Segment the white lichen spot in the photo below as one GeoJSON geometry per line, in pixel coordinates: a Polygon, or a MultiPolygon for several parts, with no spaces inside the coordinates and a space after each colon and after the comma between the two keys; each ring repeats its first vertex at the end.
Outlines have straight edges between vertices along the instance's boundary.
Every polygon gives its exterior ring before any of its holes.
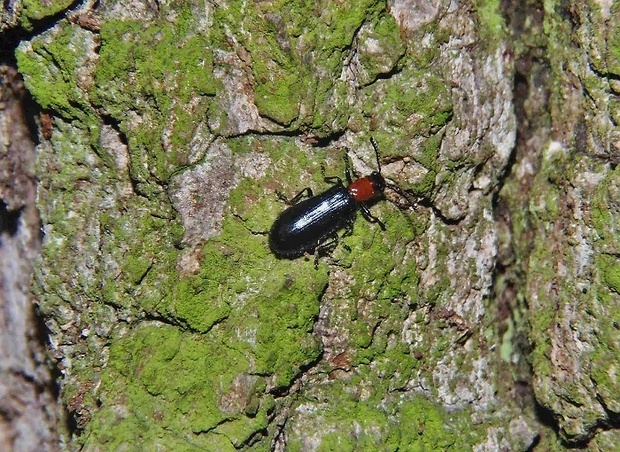
{"type": "Polygon", "coordinates": [[[183,271],[191,273],[200,259],[199,253],[200,245],[210,238],[217,236],[220,232],[230,194],[243,177],[254,178],[263,177],[271,164],[271,160],[265,155],[253,152],[236,157],[224,142],[216,141],[209,148],[203,162],[174,177],[170,187],[170,197],[174,207],[179,213],[184,229],[184,242],[190,245],[190,250],[182,262],[187,265],[183,271]]]}
{"type": "Polygon", "coordinates": [[[491,452],[507,450],[512,450],[511,445],[505,437],[505,432],[501,429],[497,427],[489,427],[487,430],[487,437],[485,441],[474,446],[473,449],[474,452],[491,452]]]}
{"type": "Polygon", "coordinates": [[[305,416],[314,414],[318,411],[316,405],[311,403],[302,403],[295,408],[295,412],[301,415],[305,415],[305,416]]]}
{"type": "Polygon", "coordinates": [[[254,179],[258,179],[265,176],[267,169],[271,166],[272,162],[270,158],[267,155],[254,152],[247,153],[249,154],[242,155],[235,159],[235,166],[238,167],[240,172],[243,177],[254,179]]]}
{"type": "Polygon", "coordinates": [[[548,145],[543,152],[543,159],[547,161],[551,161],[556,157],[562,157],[567,154],[567,150],[561,142],[555,141],[551,141],[548,145]]]}
{"type": "Polygon", "coordinates": [[[414,31],[435,20],[439,13],[441,8],[445,8],[442,1],[428,1],[422,2],[414,0],[406,0],[394,1],[388,2],[390,13],[400,25],[401,29],[414,31]]]}
{"type": "Polygon", "coordinates": [[[184,241],[193,244],[206,240],[217,235],[221,227],[224,213],[224,209],[230,193],[236,184],[238,176],[234,172],[232,153],[224,143],[218,143],[211,146],[204,161],[195,167],[176,176],[171,185],[170,197],[175,209],[179,212],[184,228],[184,241]]]}
{"type": "Polygon", "coordinates": [[[515,172],[517,179],[520,180],[527,176],[533,176],[535,173],[535,169],[533,164],[531,160],[527,158],[524,158],[517,164],[515,172]]]}
{"type": "Polygon", "coordinates": [[[243,329],[237,328],[236,333],[237,339],[242,342],[249,344],[252,348],[256,347],[257,341],[257,328],[247,328],[243,329]]]}
{"type": "Polygon", "coordinates": [[[108,125],[103,125],[100,130],[100,138],[99,142],[104,151],[113,157],[116,167],[116,171],[119,175],[118,180],[120,196],[130,196],[133,192],[132,186],[130,181],[129,172],[130,160],[127,145],[122,141],[118,132],[108,125]]]}
{"type": "Polygon", "coordinates": [[[380,54],[383,50],[378,40],[374,38],[368,37],[363,43],[361,50],[365,51],[366,53],[373,54],[380,54]]]}

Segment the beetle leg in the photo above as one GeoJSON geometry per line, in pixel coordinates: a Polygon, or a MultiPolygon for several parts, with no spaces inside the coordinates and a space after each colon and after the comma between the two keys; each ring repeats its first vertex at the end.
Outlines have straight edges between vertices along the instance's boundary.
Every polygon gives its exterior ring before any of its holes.
{"type": "MultiPolygon", "coordinates": [[[[341,236],[340,235],[339,239],[343,239],[348,236],[352,235],[353,231],[353,223],[354,222],[350,221],[345,224],[345,230],[341,236]]],[[[351,248],[343,241],[342,242],[342,246],[349,252],[351,252],[351,248]]]]}
{"type": "Polygon", "coordinates": [[[312,197],[313,193],[311,189],[308,187],[304,189],[291,199],[289,199],[283,194],[279,191],[276,190],[276,194],[281,201],[289,205],[293,205],[295,204],[304,197],[312,197]]]}
{"type": "Polygon", "coordinates": [[[343,185],[342,179],[340,177],[336,176],[326,176],[324,164],[321,164],[321,171],[324,181],[330,183],[337,185],[343,185]]]}
{"type": "Polygon", "coordinates": [[[353,251],[342,239],[353,234],[353,222],[351,221],[346,223],[344,233],[340,236],[336,231],[326,239],[315,248],[314,257],[315,255],[315,267],[318,267],[318,260],[320,256],[328,254],[336,248],[339,244],[343,247],[349,252],[353,251]]]}
{"type": "Polygon", "coordinates": [[[334,249],[338,244],[340,238],[336,232],[332,233],[327,240],[321,243],[316,247],[315,251],[317,251],[321,254],[326,254],[334,249]]]}
{"type": "Polygon", "coordinates": [[[379,225],[382,230],[386,230],[385,224],[380,220],[376,217],[372,215],[366,205],[359,203],[359,208],[362,214],[367,221],[371,223],[375,223],[379,225]]]}
{"type": "Polygon", "coordinates": [[[327,238],[322,242],[317,245],[314,251],[315,261],[315,268],[318,268],[318,261],[320,256],[328,254],[335,249],[339,242],[340,238],[336,232],[334,232],[327,238]]]}

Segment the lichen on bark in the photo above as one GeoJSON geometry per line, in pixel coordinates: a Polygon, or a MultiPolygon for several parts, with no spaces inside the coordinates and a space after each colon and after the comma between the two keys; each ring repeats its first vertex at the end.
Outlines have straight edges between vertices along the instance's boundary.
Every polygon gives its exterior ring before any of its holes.
{"type": "MultiPolygon", "coordinates": [[[[54,131],[38,145],[38,201],[45,237],[34,286],[62,372],[62,399],[74,430],[63,432],[70,445],[89,449],[129,447],[139,442],[146,448],[361,450],[526,450],[542,440],[550,448],[555,440],[532,397],[552,414],[565,444],[579,444],[617,422],[617,307],[619,293],[617,253],[617,131],[613,122],[617,94],[616,1],[608,10],[590,1],[586,10],[547,1],[539,12],[533,3],[432,1],[286,2],[137,2],[97,3],[88,22],[63,19],[19,45],[16,61],[34,98],[54,115],[54,131]],[[306,186],[324,190],[321,164],[332,174],[342,174],[346,154],[360,174],[376,169],[370,135],[379,142],[383,173],[408,193],[391,192],[371,209],[388,225],[385,232],[359,218],[351,235],[315,268],[313,259],[278,260],[269,252],[265,235],[282,207],[276,193],[294,194],[306,186]],[[590,21],[607,25],[612,34],[591,36],[590,21]],[[536,57],[541,50],[548,56],[542,65],[536,57]]],[[[612,431],[597,441],[614,441],[612,431]]]]}

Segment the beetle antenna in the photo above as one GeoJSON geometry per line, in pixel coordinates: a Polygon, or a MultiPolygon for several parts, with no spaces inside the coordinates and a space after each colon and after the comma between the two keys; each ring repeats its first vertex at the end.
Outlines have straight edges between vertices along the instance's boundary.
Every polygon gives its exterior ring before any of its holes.
{"type": "MultiPolygon", "coordinates": [[[[386,180],[386,186],[406,200],[412,208],[415,208],[416,203],[411,200],[411,196],[404,190],[394,182],[386,180]]],[[[378,143],[374,137],[370,135],[370,141],[372,145],[375,152],[376,161],[379,173],[382,171],[381,166],[379,154],[380,154],[378,143]]]]}
{"type": "Polygon", "coordinates": [[[374,149],[375,153],[376,161],[379,173],[381,173],[381,165],[379,157],[379,148],[377,143],[374,137],[372,135],[370,138],[370,141],[374,149]]]}

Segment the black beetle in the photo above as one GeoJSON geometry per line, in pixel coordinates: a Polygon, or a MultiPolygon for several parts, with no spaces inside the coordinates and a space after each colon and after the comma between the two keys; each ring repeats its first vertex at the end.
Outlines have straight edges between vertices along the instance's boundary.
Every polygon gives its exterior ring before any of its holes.
{"type": "Polygon", "coordinates": [[[305,188],[291,200],[283,199],[291,206],[280,214],[272,226],[269,236],[269,245],[271,250],[277,257],[291,259],[299,257],[314,250],[317,258],[320,251],[332,249],[338,242],[338,229],[347,228],[343,236],[351,233],[353,221],[358,209],[369,222],[376,223],[385,231],[385,226],[380,220],[372,215],[365,203],[381,198],[387,184],[381,174],[376,141],[371,138],[371,142],[376,153],[379,169],[368,176],[352,180],[349,165],[349,160],[345,158],[346,166],[345,174],[348,185],[345,187],[340,177],[326,177],[323,166],[321,170],[325,181],[335,185],[315,197],[310,188],[305,188]],[[300,202],[303,197],[307,198],[300,202]]]}

